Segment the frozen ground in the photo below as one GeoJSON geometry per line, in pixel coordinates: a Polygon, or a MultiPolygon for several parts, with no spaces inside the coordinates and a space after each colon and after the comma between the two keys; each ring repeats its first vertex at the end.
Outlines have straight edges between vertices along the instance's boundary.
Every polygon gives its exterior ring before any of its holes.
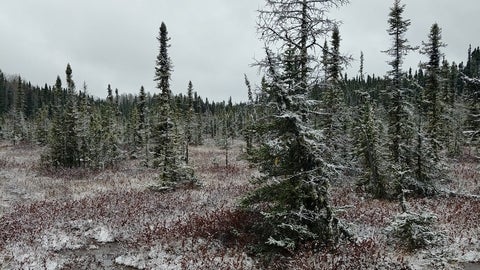
{"type": "MultiPolygon", "coordinates": [[[[445,236],[437,245],[414,253],[405,252],[386,235],[385,229],[399,210],[398,203],[374,200],[352,190],[351,185],[333,186],[333,203],[339,206],[352,205],[341,216],[350,226],[358,238],[356,244],[346,244],[334,250],[313,252],[307,248],[287,257],[277,258],[270,261],[261,260],[249,246],[254,240],[248,229],[255,217],[235,209],[236,202],[252,187],[248,182],[253,172],[247,163],[239,159],[241,144],[237,143],[231,153],[231,167],[223,168],[224,152],[212,143],[192,149],[192,162],[203,187],[182,189],[167,193],[150,192],[147,187],[155,183],[156,171],[138,166],[137,161],[124,162],[118,169],[92,172],[79,169],[50,172],[37,167],[42,149],[30,146],[13,146],[0,142],[0,269],[480,269],[480,200],[474,196],[457,196],[410,200],[411,209],[432,211],[438,218],[436,229],[445,236]]],[[[458,194],[480,195],[480,176],[478,164],[471,159],[466,158],[450,164],[452,181],[444,183],[442,187],[458,194]]]]}

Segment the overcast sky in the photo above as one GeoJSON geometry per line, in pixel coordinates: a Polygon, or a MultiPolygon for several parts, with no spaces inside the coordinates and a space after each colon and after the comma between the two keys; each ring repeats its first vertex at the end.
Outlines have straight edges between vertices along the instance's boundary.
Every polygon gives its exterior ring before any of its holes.
{"type": "MultiPolygon", "coordinates": [[[[151,92],[157,91],[153,82],[155,59],[158,52],[158,30],[162,20],[166,23],[171,39],[170,55],[173,62],[172,89],[174,93],[186,92],[188,81],[192,80],[195,90],[202,96],[217,101],[226,100],[230,96],[236,101],[245,100],[247,96],[242,76],[246,72],[255,84],[258,80],[257,70],[249,66],[254,60],[262,57],[262,44],[257,38],[255,26],[256,22],[256,10],[264,4],[262,0],[51,0],[1,0],[0,17],[0,69],[6,74],[19,74],[34,84],[54,84],[57,74],[64,80],[64,73],[67,62],[71,64],[77,88],[87,82],[89,93],[99,97],[105,97],[108,83],[123,93],[138,93],[141,85],[151,92]]],[[[480,4],[479,0],[402,0],[407,6],[405,16],[413,21],[407,36],[413,45],[420,45],[422,40],[426,40],[430,26],[436,21],[443,30],[443,41],[449,45],[443,50],[450,61],[464,61],[469,43],[476,47],[480,44],[480,25],[477,20],[480,4]]],[[[342,39],[341,50],[358,59],[361,50],[365,55],[365,69],[367,73],[386,74],[388,57],[380,52],[390,47],[390,40],[386,32],[388,11],[394,0],[351,0],[351,4],[332,12],[332,17],[343,20],[343,24],[340,28],[342,39]]],[[[405,65],[416,67],[421,57],[413,53],[405,65]]],[[[348,70],[351,77],[358,69],[358,61],[354,61],[348,70]]]]}

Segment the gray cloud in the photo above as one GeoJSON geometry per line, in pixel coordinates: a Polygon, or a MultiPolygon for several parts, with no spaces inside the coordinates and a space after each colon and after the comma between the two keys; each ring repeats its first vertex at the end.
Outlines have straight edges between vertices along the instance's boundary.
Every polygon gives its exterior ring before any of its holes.
{"type": "MultiPolygon", "coordinates": [[[[159,25],[163,20],[167,25],[171,39],[170,53],[174,66],[172,78],[172,88],[175,93],[186,92],[188,80],[192,80],[195,89],[202,96],[214,100],[225,100],[231,95],[235,101],[246,100],[246,92],[243,82],[243,73],[247,73],[254,81],[258,80],[256,68],[249,67],[254,58],[262,57],[261,43],[257,38],[255,27],[257,10],[264,2],[260,0],[210,0],[204,1],[182,0],[41,0],[3,0],[0,12],[0,67],[4,72],[20,74],[35,84],[53,83],[58,74],[63,78],[66,64],[71,63],[74,73],[74,78],[79,86],[85,80],[89,86],[89,92],[99,97],[105,97],[107,84],[111,84],[123,93],[136,93],[143,84],[149,92],[154,92],[153,71],[158,48],[157,38],[159,25]]],[[[468,44],[479,45],[475,35],[480,32],[479,25],[475,20],[480,4],[477,0],[403,0],[408,5],[405,16],[413,21],[408,35],[413,45],[425,40],[432,22],[438,22],[443,29],[443,39],[449,46],[444,50],[448,59],[459,61],[464,60],[468,44]]],[[[365,54],[367,72],[383,75],[388,68],[386,56],[380,52],[390,45],[386,32],[388,11],[393,1],[381,0],[352,0],[351,4],[333,12],[333,16],[344,21],[341,30],[343,41],[341,49],[357,58],[362,49],[365,54]]],[[[421,56],[413,54],[405,65],[416,66],[421,56]]],[[[358,63],[354,61],[348,70],[351,75],[356,72],[358,63]]]]}

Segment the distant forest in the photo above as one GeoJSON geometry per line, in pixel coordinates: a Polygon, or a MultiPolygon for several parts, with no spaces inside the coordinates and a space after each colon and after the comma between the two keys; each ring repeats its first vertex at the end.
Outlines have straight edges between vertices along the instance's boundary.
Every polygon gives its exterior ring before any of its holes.
{"type": "MultiPolygon", "coordinates": [[[[17,75],[8,75],[0,71],[0,139],[9,140],[14,144],[23,143],[33,143],[46,146],[51,135],[51,129],[57,106],[62,103],[62,111],[68,99],[73,99],[78,120],[84,121],[81,125],[90,125],[93,120],[103,123],[112,122],[115,126],[117,137],[115,143],[118,148],[121,158],[128,158],[141,143],[138,135],[139,121],[145,121],[147,116],[150,125],[158,103],[159,93],[146,93],[144,89],[135,94],[118,94],[118,89],[113,90],[110,85],[106,86],[104,99],[95,98],[88,93],[87,85],[76,87],[69,93],[67,87],[62,86],[62,81],[59,76],[55,85],[33,86],[27,79],[17,75]],[[143,113],[142,119],[139,119],[139,112],[143,113]]],[[[444,125],[459,134],[447,145],[449,154],[455,155],[466,144],[473,144],[479,140],[480,98],[479,90],[480,84],[480,47],[474,48],[470,47],[465,51],[466,61],[458,63],[450,62],[443,56],[439,70],[440,84],[438,88],[439,99],[442,107],[442,119],[451,121],[451,125],[444,125]]],[[[223,136],[225,124],[229,130],[229,139],[245,138],[246,125],[250,123],[253,112],[253,108],[257,108],[262,97],[262,89],[255,91],[248,84],[249,100],[235,105],[230,101],[214,102],[200,96],[186,85],[184,94],[172,95],[170,103],[179,123],[183,122],[190,109],[195,125],[192,124],[192,140],[194,144],[201,144],[204,138],[218,138],[223,136]]],[[[372,102],[383,105],[387,103],[386,91],[390,81],[388,77],[363,74],[363,69],[350,77],[346,72],[341,79],[342,91],[346,108],[352,112],[358,111],[364,101],[361,92],[368,92],[372,102]]],[[[417,96],[422,94],[428,82],[428,76],[425,68],[411,69],[405,75],[417,96]]],[[[320,77],[318,83],[312,88],[311,97],[320,102],[326,86],[325,78],[320,77]]]]}

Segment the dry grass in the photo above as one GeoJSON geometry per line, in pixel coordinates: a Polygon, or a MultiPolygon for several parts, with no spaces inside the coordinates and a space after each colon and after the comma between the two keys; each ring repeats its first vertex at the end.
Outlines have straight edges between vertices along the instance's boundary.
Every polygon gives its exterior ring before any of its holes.
{"type": "MultiPolygon", "coordinates": [[[[181,189],[168,193],[153,193],[146,188],[156,181],[157,171],[139,166],[139,161],[126,161],[114,169],[95,171],[76,169],[49,171],[37,166],[42,149],[31,146],[13,147],[0,143],[0,265],[6,269],[221,269],[411,269],[414,265],[427,269],[453,269],[460,264],[455,261],[480,261],[480,214],[480,200],[467,197],[416,199],[409,200],[412,209],[432,212],[439,217],[436,228],[447,236],[439,246],[413,254],[398,250],[383,230],[400,210],[398,203],[371,199],[350,189],[348,185],[334,187],[332,191],[332,203],[337,206],[352,205],[339,215],[358,236],[356,243],[345,243],[336,248],[314,249],[307,244],[296,252],[287,256],[259,257],[251,246],[259,242],[253,232],[255,223],[259,217],[236,209],[237,201],[252,188],[248,181],[254,172],[245,161],[239,159],[241,143],[237,142],[231,152],[230,167],[223,167],[224,151],[215,147],[212,143],[190,149],[192,164],[202,184],[200,188],[181,189]]],[[[463,193],[478,194],[479,165],[470,160],[450,164],[452,179],[444,187],[463,193]]]]}
{"type": "MultiPolygon", "coordinates": [[[[235,267],[245,262],[246,256],[232,243],[232,252],[218,248],[219,243],[227,236],[233,223],[242,224],[240,218],[245,217],[244,213],[233,212],[237,201],[250,187],[248,181],[251,171],[245,162],[232,159],[228,168],[219,165],[214,161],[222,157],[224,151],[204,146],[193,148],[191,157],[196,173],[202,184],[201,188],[180,190],[170,193],[153,193],[146,188],[156,182],[157,171],[139,166],[137,161],[126,161],[116,169],[101,171],[90,171],[83,169],[48,170],[37,167],[41,149],[30,148],[20,151],[15,147],[2,146],[0,157],[0,165],[2,169],[0,190],[4,197],[3,215],[0,219],[0,250],[6,263],[13,267],[30,266],[48,263],[39,260],[53,250],[65,255],[62,257],[54,256],[60,268],[67,265],[85,267],[84,263],[93,261],[79,258],[69,250],[83,250],[92,245],[100,245],[88,235],[92,229],[106,226],[113,236],[118,251],[128,250],[131,254],[135,250],[142,255],[146,249],[157,248],[161,245],[164,249],[173,250],[183,247],[188,240],[195,248],[188,257],[187,249],[181,252],[183,260],[176,262],[182,265],[188,265],[187,258],[200,262],[191,265],[221,265],[227,255],[230,259],[226,263],[235,267]],[[197,255],[197,248],[221,259],[212,261],[206,258],[204,263],[197,255]],[[223,226],[223,232],[210,233],[223,226]],[[52,235],[63,235],[63,239],[57,238],[52,239],[52,235]],[[66,241],[75,242],[73,246],[62,242],[66,241]]],[[[235,159],[239,153],[239,144],[231,153],[235,159]]],[[[97,263],[104,265],[109,264],[102,259],[97,259],[97,263]]],[[[82,257],[99,253],[93,251],[82,257]]],[[[125,255],[120,252],[117,256],[125,255]]]]}

